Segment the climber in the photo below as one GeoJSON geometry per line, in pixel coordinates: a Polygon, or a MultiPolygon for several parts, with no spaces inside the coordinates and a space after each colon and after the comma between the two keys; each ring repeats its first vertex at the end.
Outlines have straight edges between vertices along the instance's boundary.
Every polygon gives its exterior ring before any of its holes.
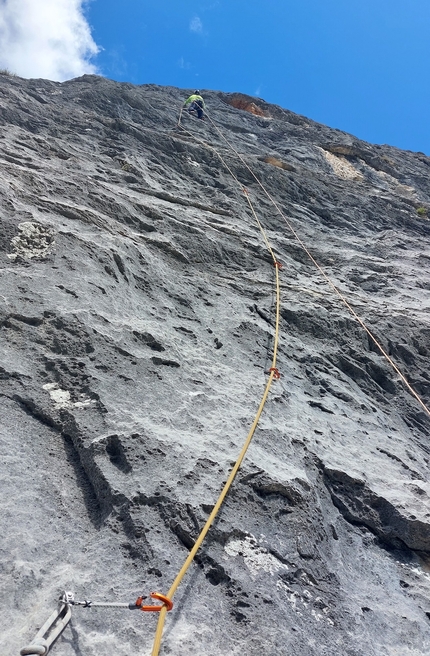
{"type": "Polygon", "coordinates": [[[195,90],[193,94],[189,96],[189,97],[184,103],[184,107],[188,107],[188,112],[196,112],[199,119],[204,119],[204,112],[205,104],[199,90],[195,90]]]}

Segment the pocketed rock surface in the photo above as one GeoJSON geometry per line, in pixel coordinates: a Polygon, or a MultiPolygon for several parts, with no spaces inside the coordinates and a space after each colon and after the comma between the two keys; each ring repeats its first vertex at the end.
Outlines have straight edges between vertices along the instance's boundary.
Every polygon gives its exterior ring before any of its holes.
{"type": "MultiPolygon", "coordinates": [[[[218,519],[174,599],[176,605],[167,618],[161,655],[419,656],[430,653],[430,596],[429,417],[323,279],[253,178],[210,122],[183,115],[184,130],[177,128],[178,112],[188,91],[145,84],[138,87],[88,75],[62,84],[1,75],[0,80],[0,178],[1,500],[1,579],[2,655],[17,655],[51,613],[62,590],[73,590],[77,599],[129,602],[154,590],[166,593],[211,509],[248,432],[264,389],[273,345],[274,268],[242,192],[213,149],[220,153],[249,193],[283,269],[279,371],[250,450],[218,519]]],[[[428,406],[430,402],[430,349],[430,157],[366,143],[258,99],[217,92],[204,92],[211,118],[267,188],[311,252],[378,339],[428,406]],[[243,110],[229,105],[239,97],[243,110]]],[[[134,611],[74,608],[71,623],[52,649],[53,656],[150,655],[157,616],[134,611]]]]}

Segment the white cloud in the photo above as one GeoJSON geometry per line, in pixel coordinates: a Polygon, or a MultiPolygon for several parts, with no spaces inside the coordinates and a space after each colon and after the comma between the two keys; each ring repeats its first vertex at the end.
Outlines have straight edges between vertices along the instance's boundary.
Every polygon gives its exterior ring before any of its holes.
{"type": "Polygon", "coordinates": [[[203,25],[201,19],[197,16],[195,16],[191,21],[189,27],[191,31],[200,34],[204,33],[203,32],[203,25]]]}
{"type": "Polygon", "coordinates": [[[99,50],[92,37],[89,25],[83,13],[83,0],[0,0],[0,68],[6,68],[23,77],[40,77],[60,81],[88,73],[95,73],[97,68],[89,61],[99,50]]]}

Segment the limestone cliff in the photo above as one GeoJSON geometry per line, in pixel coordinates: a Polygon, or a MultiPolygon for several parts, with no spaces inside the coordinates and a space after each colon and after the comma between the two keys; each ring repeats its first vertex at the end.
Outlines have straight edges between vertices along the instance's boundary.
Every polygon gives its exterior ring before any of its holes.
{"type": "MultiPolygon", "coordinates": [[[[173,88],[121,84],[91,76],[61,83],[0,77],[0,179],[1,499],[1,614],[4,631],[2,654],[14,656],[48,617],[62,589],[72,589],[80,599],[132,601],[154,589],[166,592],[212,507],[247,434],[264,388],[273,334],[273,266],[241,191],[209,145],[220,152],[251,196],[283,268],[280,372],[243,468],[205,545],[175,598],[175,608],[168,616],[161,654],[340,656],[424,656],[430,649],[430,599],[429,418],[330,289],[247,170],[209,123],[183,116],[184,132],[175,127],[186,92],[173,88]]],[[[260,100],[236,94],[203,93],[213,120],[272,194],[316,258],[384,346],[427,405],[430,401],[430,246],[430,157],[385,146],[374,146],[260,100]]],[[[70,625],[52,649],[53,656],[149,655],[157,619],[151,614],[76,608],[70,625]]]]}

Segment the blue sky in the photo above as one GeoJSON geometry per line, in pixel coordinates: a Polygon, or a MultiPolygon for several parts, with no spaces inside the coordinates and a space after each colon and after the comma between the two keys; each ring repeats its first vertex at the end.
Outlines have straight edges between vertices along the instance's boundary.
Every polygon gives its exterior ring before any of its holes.
{"type": "Polygon", "coordinates": [[[110,78],[140,84],[149,82],[180,87],[237,91],[256,95],[320,122],[352,133],[365,140],[424,152],[430,156],[430,132],[428,121],[430,102],[430,0],[120,0],[0,0],[0,68],[6,68],[22,76],[64,80],[87,73],[97,72],[110,78]]]}
{"type": "Polygon", "coordinates": [[[422,0],[215,0],[121,0],[92,0],[86,12],[96,43],[104,49],[95,60],[103,74],[113,79],[133,82],[236,91],[256,95],[318,121],[350,132],[368,141],[395,145],[402,148],[430,153],[430,0],[422,0]]]}

